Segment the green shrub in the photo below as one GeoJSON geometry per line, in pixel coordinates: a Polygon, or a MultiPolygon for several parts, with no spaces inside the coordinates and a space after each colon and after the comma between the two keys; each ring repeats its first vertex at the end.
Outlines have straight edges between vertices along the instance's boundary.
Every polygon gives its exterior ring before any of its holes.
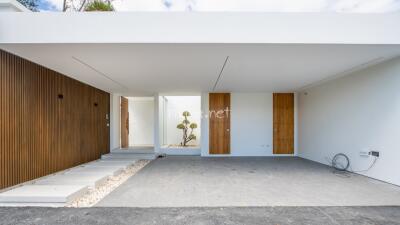
{"type": "Polygon", "coordinates": [[[85,10],[83,11],[114,11],[114,7],[112,6],[111,2],[107,1],[96,0],[94,1],[89,3],[85,6],[85,10]]]}

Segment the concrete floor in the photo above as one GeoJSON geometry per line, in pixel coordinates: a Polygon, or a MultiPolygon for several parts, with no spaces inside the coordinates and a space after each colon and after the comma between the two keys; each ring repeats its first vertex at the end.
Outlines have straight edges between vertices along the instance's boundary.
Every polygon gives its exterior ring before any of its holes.
{"type": "Polygon", "coordinates": [[[155,224],[194,225],[219,224],[235,225],[250,224],[254,225],[263,224],[296,225],[396,225],[400,225],[400,207],[252,207],[240,208],[236,207],[230,208],[78,208],[33,208],[29,207],[21,208],[0,208],[0,224],[9,225],[19,224],[64,225],[86,224],[91,225],[129,224],[142,225],[155,224]]]}
{"type": "Polygon", "coordinates": [[[266,157],[230,158],[173,157],[167,157],[152,161],[143,169],[103,199],[97,206],[108,207],[219,207],[242,206],[367,206],[400,205],[400,187],[392,185],[358,175],[352,175],[346,178],[334,174],[329,167],[303,159],[287,157],[275,158],[266,157]]]}

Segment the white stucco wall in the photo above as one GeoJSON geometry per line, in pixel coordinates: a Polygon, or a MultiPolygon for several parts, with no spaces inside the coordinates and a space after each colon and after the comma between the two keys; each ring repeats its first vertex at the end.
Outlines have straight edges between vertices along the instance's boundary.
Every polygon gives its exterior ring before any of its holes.
{"type": "Polygon", "coordinates": [[[327,164],[327,157],[332,158],[334,154],[343,152],[350,157],[353,170],[364,170],[370,165],[373,159],[372,157],[361,157],[359,152],[372,150],[379,151],[381,155],[373,168],[369,171],[361,174],[391,183],[400,185],[400,166],[399,162],[400,156],[400,141],[399,137],[400,131],[400,58],[383,63],[335,80],[308,89],[299,94],[298,105],[299,115],[299,156],[322,163],[327,164]]]}
{"type": "Polygon", "coordinates": [[[231,100],[231,155],[238,156],[267,156],[272,155],[273,119],[273,110],[272,106],[273,101],[271,93],[231,93],[231,100]]]}
{"type": "Polygon", "coordinates": [[[154,145],[154,97],[128,97],[129,101],[129,146],[150,146],[154,145]]]}

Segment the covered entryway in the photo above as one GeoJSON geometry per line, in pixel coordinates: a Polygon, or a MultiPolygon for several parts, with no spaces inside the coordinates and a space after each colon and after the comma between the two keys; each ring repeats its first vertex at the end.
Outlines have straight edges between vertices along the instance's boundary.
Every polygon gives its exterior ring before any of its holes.
{"type": "Polygon", "coordinates": [[[126,97],[120,96],[120,137],[120,146],[122,150],[129,150],[133,152],[142,152],[146,153],[154,151],[154,97],[126,97]]]}

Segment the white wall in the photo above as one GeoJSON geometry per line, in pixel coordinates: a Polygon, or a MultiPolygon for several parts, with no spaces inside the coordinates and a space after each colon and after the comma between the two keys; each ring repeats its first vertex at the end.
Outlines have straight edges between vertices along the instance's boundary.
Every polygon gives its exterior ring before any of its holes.
{"type": "Polygon", "coordinates": [[[196,135],[197,139],[188,143],[191,145],[199,145],[201,138],[201,96],[165,96],[165,102],[164,123],[166,134],[166,142],[163,144],[179,144],[182,140],[182,130],[177,129],[177,125],[182,122],[184,118],[181,114],[185,111],[189,111],[192,115],[187,119],[192,123],[197,123],[198,128],[194,130],[194,134],[196,135]]]}
{"type": "MultiPolygon", "coordinates": [[[[272,93],[231,93],[231,154],[226,156],[273,156],[273,100],[272,93]]],[[[208,97],[208,93],[204,93],[202,97],[202,108],[203,112],[207,117],[203,116],[202,121],[202,137],[203,135],[201,152],[202,156],[209,156],[209,142],[208,138],[209,134],[208,108],[209,106],[208,97]]],[[[295,141],[297,141],[297,114],[296,116],[297,109],[295,109],[295,141]]],[[[297,143],[295,143],[295,155],[297,154],[297,143]]],[[[295,103],[295,108],[296,108],[297,103],[295,103]]]]}
{"type": "Polygon", "coordinates": [[[110,148],[111,150],[115,149],[120,148],[120,99],[121,95],[117,94],[110,94],[110,148]]]}
{"type": "Polygon", "coordinates": [[[271,93],[231,93],[231,155],[236,156],[267,156],[272,155],[273,121],[273,101],[271,93]]]}
{"type": "Polygon", "coordinates": [[[148,146],[148,145],[152,146],[154,143],[154,97],[128,97],[129,103],[129,145],[132,146],[148,146]]]}
{"type": "Polygon", "coordinates": [[[400,185],[400,110],[400,58],[387,62],[383,63],[341,78],[308,89],[299,94],[298,104],[299,116],[299,156],[322,163],[327,164],[326,157],[332,157],[337,153],[343,152],[349,156],[351,161],[353,170],[362,170],[367,168],[372,161],[371,157],[367,158],[359,156],[360,151],[380,150],[381,155],[375,166],[370,171],[361,173],[373,178],[400,185]]]}
{"type": "Polygon", "coordinates": [[[19,12],[17,8],[16,10],[16,8],[12,6],[0,5],[0,13],[5,12],[19,12]]]}

